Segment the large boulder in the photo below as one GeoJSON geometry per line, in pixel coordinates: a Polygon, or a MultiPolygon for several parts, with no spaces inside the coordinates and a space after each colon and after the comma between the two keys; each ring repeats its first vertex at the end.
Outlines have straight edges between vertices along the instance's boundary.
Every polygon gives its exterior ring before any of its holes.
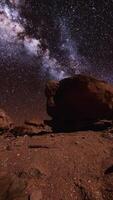
{"type": "Polygon", "coordinates": [[[113,119],[113,86],[109,84],[104,81],[98,80],[92,77],[87,76],[83,75],[76,75],[73,77],[67,78],[60,81],[49,81],[46,86],[46,90],[45,91],[47,99],[47,113],[54,119],[52,120],[65,121],[75,121],[77,122],[96,121],[104,119],[113,119]]]}

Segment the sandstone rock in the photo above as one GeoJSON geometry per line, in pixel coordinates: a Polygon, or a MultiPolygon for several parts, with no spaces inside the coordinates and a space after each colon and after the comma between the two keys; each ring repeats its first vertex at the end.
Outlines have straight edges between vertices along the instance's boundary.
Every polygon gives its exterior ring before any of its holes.
{"type": "Polygon", "coordinates": [[[0,132],[5,131],[9,129],[10,129],[13,124],[11,119],[5,112],[5,110],[4,112],[1,108],[0,111],[0,132]]]}
{"type": "Polygon", "coordinates": [[[54,81],[48,81],[47,85],[46,86],[45,92],[47,99],[47,113],[51,116],[53,117],[55,114],[55,110],[56,108],[54,98],[59,87],[59,82],[57,81],[52,80],[54,81]]]}
{"type": "Polygon", "coordinates": [[[47,125],[43,123],[39,123],[39,124],[35,122],[29,121],[25,121],[25,122],[22,126],[18,126],[14,127],[11,131],[12,134],[13,132],[13,135],[18,136],[22,136],[26,135],[33,136],[46,132],[50,131],[50,129],[47,125]]]}
{"type": "Polygon", "coordinates": [[[52,117],[54,121],[68,121],[73,122],[71,121],[78,122],[85,122],[96,121],[104,119],[113,119],[113,86],[103,81],[95,79],[95,78],[83,75],[76,75],[73,77],[67,78],[60,81],[61,82],[55,81],[49,81],[46,86],[46,90],[45,91],[47,99],[47,113],[52,117]]]}

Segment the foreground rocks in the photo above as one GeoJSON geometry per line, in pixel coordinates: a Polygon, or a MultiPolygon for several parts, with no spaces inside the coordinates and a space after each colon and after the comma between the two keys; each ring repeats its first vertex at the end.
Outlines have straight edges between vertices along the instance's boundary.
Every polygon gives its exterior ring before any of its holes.
{"type": "Polygon", "coordinates": [[[45,133],[47,133],[51,131],[50,127],[45,124],[42,122],[43,123],[38,123],[30,121],[25,121],[23,125],[21,126],[15,126],[9,131],[15,136],[23,136],[25,135],[34,136],[38,135],[37,136],[41,134],[42,135],[45,133]]]}
{"type": "Polygon", "coordinates": [[[43,135],[44,136],[27,137],[5,138],[2,136],[0,136],[0,156],[1,160],[0,165],[0,200],[61,200],[59,199],[66,200],[113,200],[113,138],[106,137],[109,132],[103,133],[101,132],[86,131],[82,132],[67,133],[54,134],[54,137],[51,137],[51,134],[43,135]],[[5,148],[8,144],[9,148],[5,148]],[[35,148],[29,148],[29,146],[33,147],[35,148]]]}
{"type": "Polygon", "coordinates": [[[49,81],[46,86],[46,91],[45,91],[47,99],[47,110],[48,114],[52,117],[54,122],[64,122],[63,125],[64,127],[66,123],[71,125],[69,126],[80,124],[86,124],[90,125],[92,122],[96,122],[103,119],[113,119],[113,86],[103,81],[98,80],[92,77],[90,77],[82,75],[76,75],[76,76],[59,81],[61,82],[55,81],[49,81]]]}

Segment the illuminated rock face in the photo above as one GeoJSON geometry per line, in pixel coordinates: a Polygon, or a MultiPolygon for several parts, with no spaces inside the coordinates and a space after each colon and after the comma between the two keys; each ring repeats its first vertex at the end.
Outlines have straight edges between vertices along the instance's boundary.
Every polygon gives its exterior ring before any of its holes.
{"type": "Polygon", "coordinates": [[[49,115],[53,117],[53,119],[61,120],[78,121],[93,121],[101,119],[113,119],[113,86],[110,85],[103,81],[100,81],[94,78],[82,75],[76,75],[75,77],[69,78],[63,79],[63,80],[59,82],[51,81],[47,84],[46,88],[47,104],[47,111],[49,115]]]}
{"type": "Polygon", "coordinates": [[[11,118],[5,113],[6,112],[1,109],[0,110],[0,130],[5,130],[10,129],[13,124],[11,118]]]}

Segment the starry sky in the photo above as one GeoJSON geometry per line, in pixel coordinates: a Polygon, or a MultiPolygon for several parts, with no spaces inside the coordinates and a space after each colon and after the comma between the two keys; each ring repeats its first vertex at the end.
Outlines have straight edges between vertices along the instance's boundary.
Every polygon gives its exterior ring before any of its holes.
{"type": "Polygon", "coordinates": [[[0,107],[6,110],[16,122],[21,122],[27,119],[37,120],[46,117],[44,90],[45,84],[48,79],[61,79],[72,75],[81,73],[90,74],[113,83],[113,5],[113,0],[102,0],[98,1],[94,0],[57,0],[53,1],[45,0],[2,0],[0,3],[0,107]]]}

